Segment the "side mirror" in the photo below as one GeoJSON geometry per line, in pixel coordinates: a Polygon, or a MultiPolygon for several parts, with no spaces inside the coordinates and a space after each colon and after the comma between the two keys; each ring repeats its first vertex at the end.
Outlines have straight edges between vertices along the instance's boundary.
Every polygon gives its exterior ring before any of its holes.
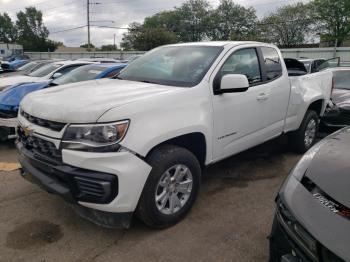
{"type": "Polygon", "coordinates": [[[53,74],[52,79],[54,79],[58,78],[62,76],[62,73],[56,72],[57,73],[53,74]]]}
{"type": "Polygon", "coordinates": [[[249,86],[249,82],[246,76],[241,74],[227,74],[222,77],[220,87],[220,89],[216,92],[220,94],[227,93],[244,92],[248,90],[249,86]]]}

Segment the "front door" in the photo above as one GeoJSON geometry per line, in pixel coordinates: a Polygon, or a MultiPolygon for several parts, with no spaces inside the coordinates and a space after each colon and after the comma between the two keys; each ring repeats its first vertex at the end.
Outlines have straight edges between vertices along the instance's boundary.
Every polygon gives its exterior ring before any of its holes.
{"type": "Polygon", "coordinates": [[[214,85],[220,83],[222,77],[226,74],[243,74],[247,76],[250,86],[248,90],[244,92],[219,94],[213,96],[214,122],[214,132],[213,134],[214,148],[213,152],[214,160],[218,160],[258,144],[265,139],[263,130],[267,123],[267,104],[269,96],[268,91],[268,84],[263,84],[263,80],[258,55],[256,48],[244,48],[233,52],[226,60],[216,76],[214,80],[214,85]]]}

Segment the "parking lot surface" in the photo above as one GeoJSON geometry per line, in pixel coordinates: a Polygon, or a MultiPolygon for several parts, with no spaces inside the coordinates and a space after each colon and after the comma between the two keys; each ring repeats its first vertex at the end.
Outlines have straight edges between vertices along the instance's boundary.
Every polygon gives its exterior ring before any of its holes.
{"type": "MultiPolygon", "coordinates": [[[[130,230],[112,230],[99,227],[77,216],[70,206],[58,197],[45,192],[21,178],[18,171],[0,172],[0,261],[166,261],[268,261],[268,237],[274,212],[274,198],[283,180],[301,156],[288,152],[284,139],[278,139],[215,164],[205,170],[200,195],[189,215],[180,223],[168,229],[162,230],[151,230],[135,219],[130,230]]],[[[16,162],[17,153],[12,143],[0,144],[0,162],[16,162]]]]}

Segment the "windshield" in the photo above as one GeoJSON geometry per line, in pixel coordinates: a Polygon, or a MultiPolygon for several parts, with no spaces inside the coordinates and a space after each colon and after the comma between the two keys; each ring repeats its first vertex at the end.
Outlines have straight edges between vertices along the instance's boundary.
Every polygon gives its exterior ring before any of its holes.
{"type": "Polygon", "coordinates": [[[223,47],[205,46],[166,46],[164,47],[156,48],[137,59],[122,71],[118,76],[119,79],[154,83],[174,86],[189,87],[194,86],[200,82],[218,55],[219,55],[223,47]]]}
{"type": "Polygon", "coordinates": [[[335,84],[334,88],[337,89],[345,89],[350,90],[350,70],[343,70],[341,71],[333,72],[334,80],[335,84]]]}
{"type": "Polygon", "coordinates": [[[36,70],[29,74],[27,75],[34,77],[43,77],[49,74],[58,68],[62,66],[62,64],[57,64],[51,63],[53,64],[48,64],[36,70]]]}
{"type": "Polygon", "coordinates": [[[57,79],[52,82],[55,85],[60,85],[77,82],[90,80],[94,79],[102,72],[106,70],[106,67],[86,65],[88,66],[85,66],[79,67],[64,75],[57,79]]]}
{"type": "Polygon", "coordinates": [[[36,62],[32,62],[28,63],[18,68],[19,71],[29,71],[37,66],[38,63],[36,62]]]}

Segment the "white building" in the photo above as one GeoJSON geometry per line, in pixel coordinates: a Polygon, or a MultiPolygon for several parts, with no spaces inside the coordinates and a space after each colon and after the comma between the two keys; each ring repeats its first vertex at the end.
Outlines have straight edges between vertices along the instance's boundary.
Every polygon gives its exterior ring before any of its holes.
{"type": "Polygon", "coordinates": [[[22,45],[14,44],[0,43],[0,57],[5,57],[14,54],[22,54],[23,52],[23,47],[22,45]]]}

